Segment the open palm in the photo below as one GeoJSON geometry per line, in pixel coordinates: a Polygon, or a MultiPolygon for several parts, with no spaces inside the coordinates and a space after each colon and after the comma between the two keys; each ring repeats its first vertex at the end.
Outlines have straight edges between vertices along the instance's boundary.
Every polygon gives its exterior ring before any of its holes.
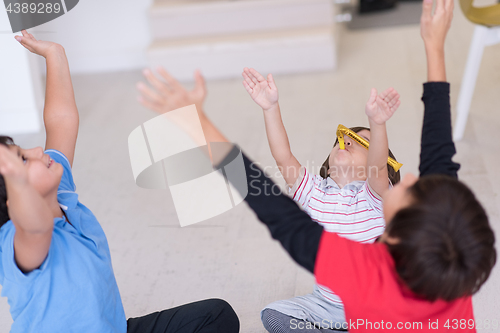
{"type": "Polygon", "coordinates": [[[267,80],[259,73],[254,69],[245,68],[242,74],[244,78],[243,84],[245,88],[255,102],[265,110],[269,109],[275,105],[278,101],[278,91],[273,78],[271,74],[268,75],[267,80]]]}
{"type": "Polygon", "coordinates": [[[22,36],[15,36],[16,40],[23,46],[31,52],[44,57],[48,57],[47,56],[51,50],[55,49],[60,46],[54,42],[38,40],[31,34],[26,31],[27,30],[22,30],[22,36]]]}
{"type": "Polygon", "coordinates": [[[161,114],[167,112],[190,105],[195,104],[198,111],[202,111],[207,92],[205,81],[201,73],[197,70],[194,76],[195,82],[195,86],[193,90],[188,90],[182,85],[162,67],[157,68],[162,79],[157,78],[151,70],[147,69],[142,72],[152,87],[149,86],[142,82],[138,82],[137,87],[141,94],[139,100],[144,106],[161,114]]]}
{"type": "Polygon", "coordinates": [[[383,124],[390,119],[399,106],[400,105],[399,94],[394,88],[390,88],[386,90],[377,97],[377,90],[373,88],[369,99],[366,105],[365,111],[367,116],[373,121],[377,124],[383,124]]]}

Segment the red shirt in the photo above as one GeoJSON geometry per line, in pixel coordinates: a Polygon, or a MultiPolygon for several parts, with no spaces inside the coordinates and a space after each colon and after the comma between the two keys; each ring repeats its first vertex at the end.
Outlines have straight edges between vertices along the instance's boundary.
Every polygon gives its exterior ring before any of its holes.
{"type": "Polygon", "coordinates": [[[449,302],[441,300],[431,302],[417,297],[398,277],[393,259],[384,243],[362,244],[340,237],[334,233],[323,232],[321,239],[315,266],[315,274],[317,283],[328,287],[342,298],[345,309],[347,328],[350,332],[370,332],[384,330],[401,330],[405,332],[476,332],[471,297],[465,297],[449,302]]]}

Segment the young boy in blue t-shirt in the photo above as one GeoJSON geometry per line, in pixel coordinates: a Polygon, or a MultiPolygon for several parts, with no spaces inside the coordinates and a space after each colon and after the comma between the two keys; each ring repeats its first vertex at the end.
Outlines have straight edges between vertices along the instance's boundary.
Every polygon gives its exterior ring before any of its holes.
{"type": "Polygon", "coordinates": [[[74,96],[68,64],[64,49],[58,44],[37,40],[24,30],[16,39],[30,51],[45,58],[47,65],[47,80],[44,119],[46,134],[46,144],[45,151],[40,147],[32,149],[20,149],[10,137],[0,136],[0,281],[3,296],[8,297],[13,323],[10,332],[168,332],[239,332],[239,321],[231,306],[223,300],[214,299],[197,302],[136,318],[126,319],[112,266],[110,252],[106,237],[98,221],[89,209],[79,202],[71,170],[78,130],[79,118],[74,96]]]}

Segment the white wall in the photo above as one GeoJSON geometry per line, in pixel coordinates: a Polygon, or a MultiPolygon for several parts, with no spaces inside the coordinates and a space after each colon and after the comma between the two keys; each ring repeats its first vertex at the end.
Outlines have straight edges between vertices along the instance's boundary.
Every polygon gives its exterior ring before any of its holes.
{"type": "MultiPolygon", "coordinates": [[[[52,21],[29,30],[38,38],[58,42],[64,46],[68,57],[72,74],[81,73],[115,71],[136,69],[146,66],[145,50],[151,42],[148,23],[148,10],[153,0],[81,0],[77,6],[66,14],[52,21]]],[[[42,104],[38,97],[42,94],[38,75],[33,76],[29,64],[35,56],[30,56],[13,38],[14,34],[5,33],[11,31],[7,13],[1,8],[0,13],[0,72],[0,134],[10,134],[36,132],[40,129],[42,104]]],[[[39,58],[39,68],[35,65],[33,71],[38,74],[44,70],[44,60],[39,58]]]]}
{"type": "Polygon", "coordinates": [[[100,72],[126,70],[140,68],[146,65],[145,51],[150,42],[150,37],[148,21],[148,10],[153,0],[81,0],[76,7],[58,19],[32,29],[37,37],[54,41],[64,46],[70,63],[70,67],[73,74],[77,73],[100,72]]]}
{"type": "Polygon", "coordinates": [[[41,106],[39,97],[41,93],[40,82],[33,79],[30,63],[31,58],[28,53],[14,38],[14,34],[9,33],[11,30],[9,21],[6,11],[1,8],[0,13],[0,55],[0,134],[7,135],[26,133],[38,132],[41,126],[41,106]]]}

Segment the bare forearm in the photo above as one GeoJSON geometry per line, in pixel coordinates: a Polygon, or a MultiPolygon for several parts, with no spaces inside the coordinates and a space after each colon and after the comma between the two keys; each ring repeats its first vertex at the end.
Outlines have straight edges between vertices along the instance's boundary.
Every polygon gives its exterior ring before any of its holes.
{"type": "Polygon", "coordinates": [[[276,106],[270,109],[263,111],[265,120],[266,132],[272,155],[278,164],[282,164],[288,160],[292,155],[288,138],[285,128],[282,121],[279,104],[276,104],[276,106]]]}
{"type": "Polygon", "coordinates": [[[378,124],[370,120],[370,146],[369,146],[367,163],[368,165],[367,176],[370,186],[381,196],[388,188],[388,172],[387,168],[388,150],[388,141],[385,122],[384,124],[378,124]]]}
{"type": "MultiPolygon", "coordinates": [[[[230,145],[224,146],[219,146],[219,148],[225,151],[217,151],[217,153],[212,152],[211,148],[210,143],[217,142],[229,142],[227,138],[220,132],[206,115],[202,109],[197,109],[202,128],[204,133],[205,139],[208,145],[209,151],[209,156],[213,164],[214,165],[218,165],[230,151],[232,147],[230,145]]],[[[185,128],[189,131],[190,125],[185,128]]]]}
{"type": "Polygon", "coordinates": [[[46,81],[46,92],[44,112],[44,120],[46,127],[51,125],[51,122],[58,121],[63,118],[78,122],[78,112],[75,100],[73,88],[70,73],[69,66],[64,49],[57,44],[46,57],[47,74],[46,81]]]}
{"type": "Polygon", "coordinates": [[[9,202],[9,213],[15,227],[16,231],[14,238],[14,255],[16,263],[21,270],[26,273],[38,268],[43,262],[46,257],[49,250],[52,236],[53,226],[53,218],[50,210],[45,201],[34,188],[27,184],[19,186],[8,186],[9,202]]]}
{"type": "Polygon", "coordinates": [[[53,228],[53,219],[52,214],[44,199],[41,196],[33,187],[28,184],[23,185],[17,185],[15,186],[7,185],[7,190],[9,197],[8,203],[9,205],[9,214],[16,228],[21,230],[26,233],[37,234],[51,232],[53,228]]]}
{"type": "Polygon", "coordinates": [[[202,127],[207,143],[214,142],[228,142],[227,138],[220,132],[206,115],[204,111],[201,109],[202,110],[198,110],[198,113],[202,127]]]}
{"type": "Polygon", "coordinates": [[[426,45],[427,68],[428,72],[428,82],[446,82],[445,58],[444,57],[444,46],[437,47],[430,45],[426,45]]]}

